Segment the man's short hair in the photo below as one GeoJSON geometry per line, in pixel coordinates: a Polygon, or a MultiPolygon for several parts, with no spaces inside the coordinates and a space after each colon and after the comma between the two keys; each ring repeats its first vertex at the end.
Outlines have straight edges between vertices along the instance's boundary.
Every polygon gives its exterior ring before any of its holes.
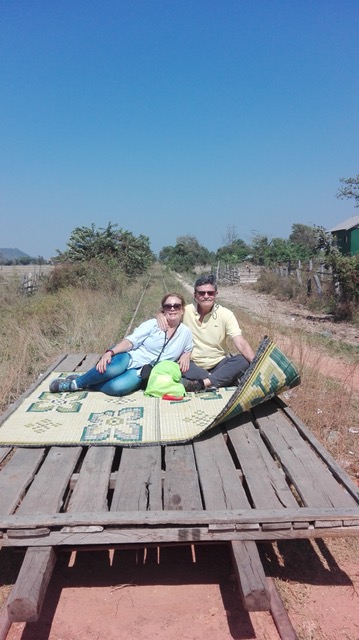
{"type": "Polygon", "coordinates": [[[216,291],[217,291],[217,289],[216,278],[214,274],[205,274],[196,279],[196,280],[194,284],[194,289],[196,290],[199,286],[206,285],[208,284],[213,286],[216,291]]]}

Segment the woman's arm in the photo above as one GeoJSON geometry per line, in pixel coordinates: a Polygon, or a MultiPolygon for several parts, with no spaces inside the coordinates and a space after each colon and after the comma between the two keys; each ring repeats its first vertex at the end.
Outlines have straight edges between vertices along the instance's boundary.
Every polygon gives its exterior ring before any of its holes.
{"type": "Polygon", "coordinates": [[[107,365],[111,362],[112,357],[120,353],[124,353],[130,351],[134,345],[126,338],[123,339],[113,347],[105,352],[97,364],[96,369],[101,373],[105,373],[107,365]]]}

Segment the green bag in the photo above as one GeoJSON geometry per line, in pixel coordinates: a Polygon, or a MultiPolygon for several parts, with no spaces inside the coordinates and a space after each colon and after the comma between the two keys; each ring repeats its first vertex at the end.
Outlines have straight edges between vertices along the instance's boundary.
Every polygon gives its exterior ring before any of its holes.
{"type": "Polygon", "coordinates": [[[181,379],[181,372],[178,363],[171,361],[161,361],[154,366],[151,372],[144,395],[155,397],[161,397],[165,395],[170,395],[176,397],[183,397],[185,394],[185,387],[179,382],[181,379]]]}

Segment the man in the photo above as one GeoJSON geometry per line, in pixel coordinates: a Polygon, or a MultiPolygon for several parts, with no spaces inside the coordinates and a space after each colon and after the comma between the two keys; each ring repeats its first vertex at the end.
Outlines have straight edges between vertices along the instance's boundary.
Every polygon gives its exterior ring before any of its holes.
{"type": "Polygon", "coordinates": [[[228,309],[216,303],[217,287],[214,274],[209,274],[200,277],[195,281],[194,290],[194,303],[186,305],[183,320],[192,332],[194,346],[189,364],[186,358],[180,358],[179,363],[183,376],[181,380],[187,391],[198,391],[237,384],[239,379],[248,367],[254,356],[253,350],[243,336],[234,314],[228,309]],[[240,354],[236,355],[228,355],[227,340],[231,339],[240,354]]]}

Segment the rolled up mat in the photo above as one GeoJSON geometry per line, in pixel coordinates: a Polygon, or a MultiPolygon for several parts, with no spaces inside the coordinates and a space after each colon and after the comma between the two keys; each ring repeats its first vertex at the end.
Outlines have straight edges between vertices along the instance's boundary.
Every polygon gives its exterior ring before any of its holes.
{"type": "Polygon", "coordinates": [[[225,406],[215,419],[205,430],[209,429],[244,412],[286,390],[300,384],[300,375],[296,367],[282,351],[266,335],[262,340],[250,365],[240,380],[239,385],[225,406]]]}

